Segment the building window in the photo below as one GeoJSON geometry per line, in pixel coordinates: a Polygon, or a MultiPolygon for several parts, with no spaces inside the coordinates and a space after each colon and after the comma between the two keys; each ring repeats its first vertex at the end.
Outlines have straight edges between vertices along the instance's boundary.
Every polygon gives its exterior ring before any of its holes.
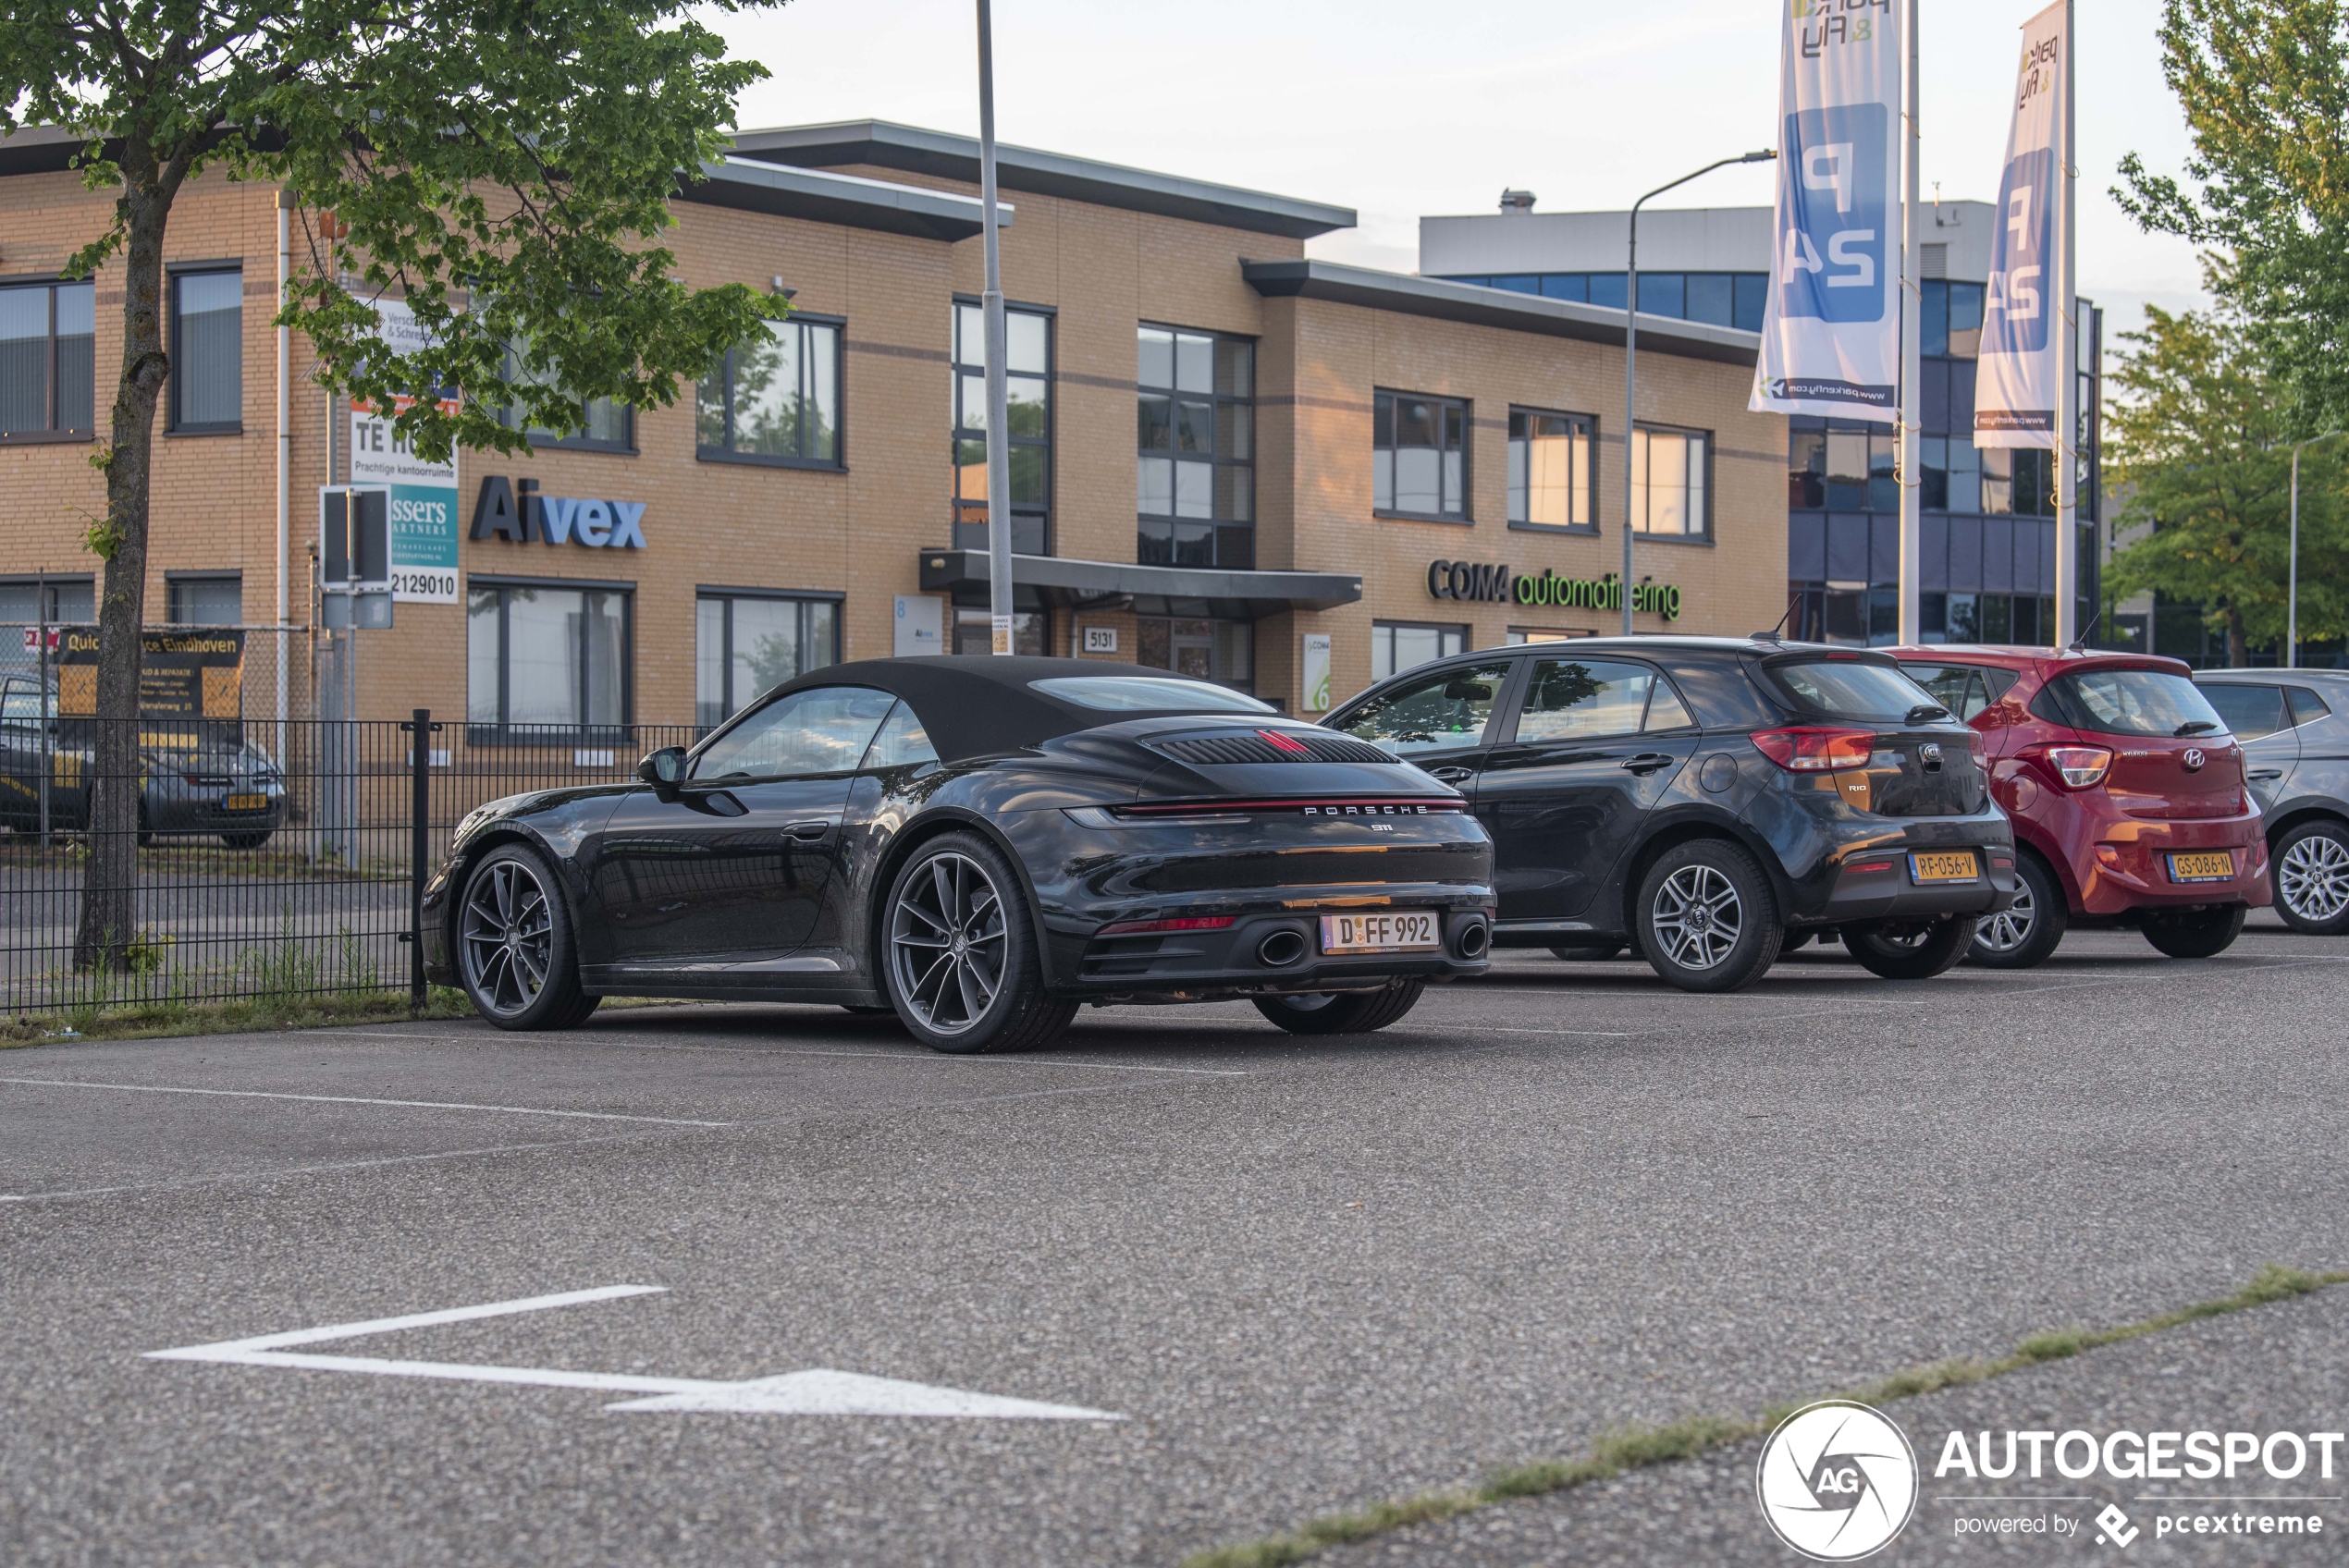
{"type": "Polygon", "coordinates": [[[172,277],[170,429],[181,434],[236,433],[241,430],[242,274],[240,269],[173,274],[172,277]]]}
{"type": "Polygon", "coordinates": [[[703,593],[696,599],[696,726],[712,729],[765,692],[816,668],[839,662],[839,606],[835,601],[780,595],[703,593]]]}
{"type": "Polygon", "coordinates": [[[1144,616],[1137,619],[1135,660],[1138,664],[1250,691],[1253,684],[1253,625],[1248,621],[1144,616]]]}
{"type": "Polygon", "coordinates": [[[1922,356],[1978,359],[1984,300],[1984,284],[1926,279],[1921,283],[1920,339],[1922,356]]]}
{"type": "Polygon", "coordinates": [[[1533,529],[1567,529],[1594,532],[1594,472],[1592,456],[1596,423],[1586,416],[1513,410],[1509,413],[1507,521],[1512,527],[1533,529]]]}
{"type": "Polygon", "coordinates": [[[176,626],[235,626],[242,623],[241,580],[239,574],[174,575],[166,579],[167,623],[176,626]]]}
{"type": "Polygon", "coordinates": [[[1635,532],[1654,535],[1697,539],[1710,537],[1708,471],[1709,437],[1703,433],[1643,428],[1633,431],[1631,513],[1635,532]]]}
{"type": "MultiPolygon", "coordinates": [[[[952,653],[960,655],[990,655],[992,651],[992,613],[985,607],[957,606],[953,612],[952,653]]],[[[1052,653],[1050,611],[1040,609],[1014,612],[1014,653],[1020,655],[1046,656],[1052,653]]]]}
{"type": "Polygon", "coordinates": [[[842,467],[841,418],[842,324],[796,316],[769,325],[769,337],[731,349],[698,386],[696,409],[697,455],[701,459],[830,469],[842,467]]]}
{"type": "Polygon", "coordinates": [[[1144,324],[1138,327],[1138,561],[1249,570],[1254,566],[1252,343],[1247,339],[1144,324]]]}
{"type": "MultiPolygon", "coordinates": [[[[585,399],[581,425],[565,435],[535,424],[524,429],[534,446],[571,449],[629,452],[634,451],[633,409],[609,396],[585,399]]],[[[524,361],[518,349],[509,346],[502,374],[509,385],[554,385],[552,371],[535,371],[524,361]]],[[[500,421],[510,428],[517,426],[523,417],[520,404],[510,404],[499,412],[500,421]]]]}
{"type": "Polygon", "coordinates": [[[468,729],[475,743],[616,740],[629,721],[632,595],[627,590],[518,583],[488,584],[476,578],[468,586],[468,729]]]}
{"type": "Polygon", "coordinates": [[[1372,623],[1372,680],[1379,680],[1428,661],[1465,651],[1470,629],[1464,625],[1387,622],[1372,623]]]}
{"type": "Polygon", "coordinates": [[[94,581],[89,577],[52,579],[20,579],[0,582],[0,626],[32,625],[38,623],[78,625],[94,623],[94,581]]]}
{"type": "Polygon", "coordinates": [[[1469,403],[1457,399],[1381,391],[1374,396],[1373,509],[1381,513],[1453,521],[1467,521],[1469,403]]]}
{"type": "MultiPolygon", "coordinates": [[[[1642,271],[1640,312],[1751,331],[1761,330],[1767,273],[1654,273],[1642,271]]],[[[1457,276],[1445,279],[1620,310],[1627,296],[1625,274],[1617,272],[1457,276]]]]}
{"type": "Polygon", "coordinates": [[[63,282],[0,287],[0,441],[86,438],[93,434],[94,344],[94,284],[63,282]]]}
{"type": "MultiPolygon", "coordinates": [[[[1052,453],[1052,315],[1039,311],[1006,310],[1007,431],[1012,548],[1018,554],[1049,555],[1052,453]]],[[[988,474],[986,442],[986,342],[983,312],[978,303],[959,301],[953,307],[953,540],[957,548],[987,548],[988,474]]]]}

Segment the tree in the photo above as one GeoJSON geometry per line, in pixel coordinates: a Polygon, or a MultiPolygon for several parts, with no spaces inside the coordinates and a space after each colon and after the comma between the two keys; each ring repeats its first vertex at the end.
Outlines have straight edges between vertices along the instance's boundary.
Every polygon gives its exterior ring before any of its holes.
{"type": "MultiPolygon", "coordinates": [[[[2120,336],[2134,348],[2120,356],[2104,423],[2111,492],[2128,497],[2114,518],[2115,533],[2147,523],[2150,529],[2117,553],[2107,583],[2120,596],[2152,591],[2204,606],[2208,625],[2225,630],[2231,665],[2244,665],[2251,646],[2273,643],[2285,632],[2289,545],[2290,413],[2247,324],[2232,310],[2172,314],[2149,306],[2145,328],[2120,336]]],[[[2305,640],[2336,636],[2349,621],[2342,569],[2349,563],[2349,535],[2340,500],[2344,468],[2326,447],[2314,447],[2302,461],[2299,631],[2305,640]]]]}
{"type": "Polygon", "coordinates": [[[2302,436],[2349,423],[2349,0],[2166,0],[2159,33],[2167,79],[2185,114],[2195,150],[2185,170],[2199,191],[2146,170],[2133,153],[2120,165],[2125,185],[2112,193],[2142,226],[2222,249],[2232,263],[2215,284],[2244,312],[2251,333],[2296,401],[2302,436]]]}
{"type": "MultiPolygon", "coordinates": [[[[106,511],[86,540],[103,560],[97,712],[137,713],[154,412],[170,367],[163,333],[162,252],[175,201],[206,169],[288,183],[298,192],[314,260],[277,318],[313,337],[331,387],[386,404],[401,393],[418,397],[398,423],[422,455],[443,459],[454,446],[521,451],[526,427],[574,428],[593,396],[659,407],[723,349],[782,310],[741,284],[695,292],[669,276],[674,256],[658,244],[678,181],[718,154],[737,92],[767,73],[755,63],[725,60],[722,41],[686,14],[684,0],[14,0],[0,38],[0,130],[46,121],[80,134],[85,183],[117,193],[112,226],[68,263],[80,276],[119,256],[124,267],[124,346],[106,438],[92,460],[105,475],[106,511]],[[402,293],[433,344],[403,354],[382,343],[371,298],[402,293]],[[334,215],[364,289],[348,289],[317,255],[320,218],[334,215]],[[518,347],[521,374],[507,378],[509,346],[518,347]],[[430,393],[460,391],[453,413],[430,393]]],[[[120,966],[133,931],[138,767],[135,724],[101,725],[77,964],[120,966]]],[[[713,0],[724,11],[781,0],[713,0]]]]}

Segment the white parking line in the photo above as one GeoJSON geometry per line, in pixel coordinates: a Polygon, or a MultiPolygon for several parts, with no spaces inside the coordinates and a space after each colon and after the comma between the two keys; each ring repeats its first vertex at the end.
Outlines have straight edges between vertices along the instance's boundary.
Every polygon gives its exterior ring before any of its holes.
{"type": "Polygon", "coordinates": [[[146,1353],[144,1358],[651,1395],[607,1405],[607,1410],[753,1414],[851,1415],[922,1417],[1123,1421],[1125,1416],[1093,1409],[1002,1397],[823,1368],[742,1381],[659,1378],[549,1369],[289,1353],[282,1348],[664,1292],[666,1286],[616,1285],[146,1353]]]}
{"type": "Polygon", "coordinates": [[[731,1127],[733,1122],[457,1102],[426,1102],[397,1099],[103,1083],[98,1082],[5,1077],[0,1084],[37,1086],[101,1089],[132,1092],[232,1097],[482,1112],[710,1128],[731,1127]]]}

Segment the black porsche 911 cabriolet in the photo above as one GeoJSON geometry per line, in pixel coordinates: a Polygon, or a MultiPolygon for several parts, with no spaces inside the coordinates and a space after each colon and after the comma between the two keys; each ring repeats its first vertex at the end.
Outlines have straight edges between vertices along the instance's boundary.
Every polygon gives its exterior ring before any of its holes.
{"type": "Polygon", "coordinates": [[[564,1028],[584,1021],[606,994],[818,1002],[895,1014],[916,1038],[942,1052],[1010,1050],[1043,1045],[1088,1001],[1155,1003],[1246,997],[1281,1027],[1305,1035],[1375,1030],[1405,1015],[1429,981],[1484,971],[1494,901],[1490,841],[1456,791],[1368,743],[1296,721],[1234,690],[1134,666],[1031,657],[926,657],[832,665],[774,690],[689,751],[669,748],[644,758],[636,784],[543,790],[495,802],[467,815],[425,896],[421,928],[429,975],[464,987],[485,1017],[505,1029],[564,1028]]]}

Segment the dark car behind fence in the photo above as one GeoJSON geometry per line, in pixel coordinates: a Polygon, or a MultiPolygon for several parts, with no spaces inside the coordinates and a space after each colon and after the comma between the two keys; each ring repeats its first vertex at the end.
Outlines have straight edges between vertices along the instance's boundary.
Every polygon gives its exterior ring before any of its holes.
{"type": "Polygon", "coordinates": [[[461,818],[479,804],[524,791],[629,779],[645,752],[697,739],[692,725],[470,731],[460,715],[396,721],[148,717],[136,720],[57,715],[54,688],[47,703],[14,692],[0,722],[0,1007],[10,1016],[128,1005],[368,992],[424,993],[412,922],[423,885],[461,818]],[[140,813],[127,968],[77,968],[74,949],[92,859],[90,820],[100,727],[135,727],[140,813]]]}

